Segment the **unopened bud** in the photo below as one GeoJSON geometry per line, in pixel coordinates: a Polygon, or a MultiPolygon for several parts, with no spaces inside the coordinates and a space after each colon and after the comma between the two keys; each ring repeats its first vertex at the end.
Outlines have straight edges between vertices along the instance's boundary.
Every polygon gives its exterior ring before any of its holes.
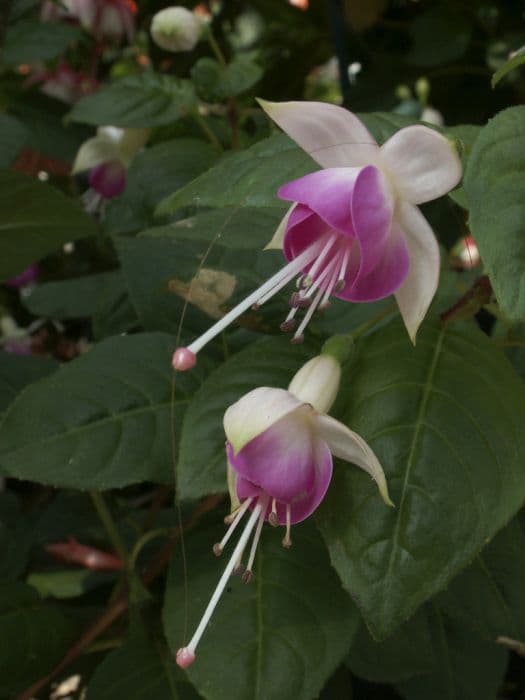
{"type": "Polygon", "coordinates": [[[294,376],[289,386],[288,390],[300,400],[310,404],[320,413],[325,413],[329,411],[337,395],[341,376],[341,368],[336,359],[330,355],[324,354],[315,357],[308,361],[294,376]]]}
{"type": "Polygon", "coordinates": [[[158,46],[168,51],[175,52],[191,51],[196,45],[201,37],[202,23],[198,16],[186,8],[177,6],[173,6],[160,11],[154,15],[151,25],[150,31],[153,39],[158,46]]]}

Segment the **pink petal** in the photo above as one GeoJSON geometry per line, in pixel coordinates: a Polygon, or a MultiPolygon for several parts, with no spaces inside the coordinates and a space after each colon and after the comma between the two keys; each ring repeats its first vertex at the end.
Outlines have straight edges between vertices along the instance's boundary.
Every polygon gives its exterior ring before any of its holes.
{"type": "Polygon", "coordinates": [[[311,513],[323,498],[331,478],[332,462],[330,453],[325,444],[317,439],[312,427],[311,416],[314,412],[308,407],[303,407],[283,418],[248,443],[235,455],[230,444],[227,445],[228,460],[239,476],[237,484],[238,494],[240,498],[255,494],[248,489],[258,488],[271,497],[284,504],[289,503],[298,510],[291,512],[296,522],[311,513]]]}
{"type": "Polygon", "coordinates": [[[425,218],[418,208],[406,203],[401,203],[397,219],[403,230],[410,257],[410,268],[407,276],[403,283],[396,292],[396,300],[411,340],[415,343],[417,331],[430,305],[438,286],[440,266],[440,256],[438,243],[430,226],[425,218]]]}
{"type": "Polygon", "coordinates": [[[287,260],[291,260],[295,258],[307,248],[331,230],[327,223],[305,205],[297,204],[291,214],[288,221],[288,226],[284,238],[284,254],[287,260]]]}
{"type": "Polygon", "coordinates": [[[89,182],[91,187],[97,192],[106,198],[111,198],[117,196],[124,190],[126,182],[126,168],[118,161],[114,160],[99,165],[93,168],[89,174],[89,182]]]}
{"type": "Polygon", "coordinates": [[[416,125],[402,129],[392,136],[381,148],[381,161],[393,177],[399,196],[413,204],[419,204],[439,197],[453,189],[460,181],[462,174],[462,166],[457,152],[452,143],[436,131],[424,126],[416,125]]]}
{"type": "Polygon", "coordinates": [[[387,239],[380,249],[380,258],[375,267],[368,274],[364,275],[358,272],[351,288],[345,287],[337,296],[350,301],[361,302],[376,301],[392,294],[399,288],[407,276],[411,262],[408,248],[401,229],[394,224],[387,239]]]}
{"type": "Polygon", "coordinates": [[[307,206],[327,223],[332,228],[348,236],[354,236],[351,214],[351,202],[355,184],[362,170],[361,168],[328,168],[307,175],[303,177],[285,184],[278,191],[278,196],[282,199],[294,201],[307,206]]]}
{"type": "Polygon", "coordinates": [[[317,102],[292,102],[274,103],[262,100],[257,100],[261,106],[271,119],[279,125],[296,143],[321,165],[327,168],[361,166],[376,163],[379,153],[379,148],[375,140],[366,128],[355,115],[343,108],[332,104],[317,102]]]}

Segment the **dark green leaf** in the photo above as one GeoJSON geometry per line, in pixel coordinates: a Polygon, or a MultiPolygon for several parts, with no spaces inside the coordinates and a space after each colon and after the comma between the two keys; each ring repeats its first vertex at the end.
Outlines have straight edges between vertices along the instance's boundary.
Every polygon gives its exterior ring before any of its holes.
{"type": "Polygon", "coordinates": [[[10,115],[4,114],[0,114],[0,169],[7,169],[15,159],[19,152],[25,144],[28,134],[22,123],[10,115]]]}
{"type": "Polygon", "coordinates": [[[407,700],[488,700],[494,700],[502,683],[507,663],[507,651],[493,643],[488,643],[473,636],[469,629],[457,622],[444,616],[436,608],[429,608],[428,615],[431,626],[435,660],[434,671],[430,674],[415,677],[398,684],[396,688],[403,698],[407,700]]]}
{"type": "Polygon", "coordinates": [[[138,231],[152,225],[154,210],[159,201],[175,189],[181,188],[210,167],[216,158],[216,151],[208,144],[195,139],[178,139],[158,144],[139,154],[134,160],[128,172],[126,188],[121,196],[112,200],[108,208],[105,226],[111,233],[125,234],[138,231]]]}
{"type": "Polygon", "coordinates": [[[525,446],[520,437],[525,416],[525,388],[506,359],[485,335],[472,326],[444,328],[429,323],[419,334],[416,347],[412,347],[401,324],[395,321],[363,341],[358,362],[351,368],[343,420],[369,442],[385,469],[395,510],[385,507],[369,479],[361,472],[345,465],[335,469],[333,484],[321,509],[321,527],[331,553],[332,560],[344,584],[356,600],[374,636],[383,638],[389,635],[427,599],[445,587],[452,578],[474,558],[488,538],[492,537],[522,505],[525,494],[525,481],[522,468],[525,446]]]}
{"type": "Polygon", "coordinates": [[[194,397],[188,409],[180,436],[180,449],[177,469],[179,488],[183,498],[196,498],[211,492],[225,490],[226,461],[224,446],[225,438],[221,420],[226,409],[244,394],[258,386],[286,387],[301,364],[311,356],[311,348],[289,344],[288,339],[280,337],[261,340],[235,355],[210,374],[194,397]]]}
{"type": "MultiPolygon", "coordinates": [[[[144,334],[126,337],[114,337],[97,345],[85,355],[71,362],[50,378],[42,380],[23,391],[7,413],[0,429],[0,462],[10,476],[58,486],[95,489],[108,489],[148,480],[169,482],[172,478],[171,436],[171,380],[170,361],[175,342],[172,337],[161,334],[144,334]]],[[[197,374],[193,372],[179,377],[174,411],[178,421],[181,417],[189,396],[198,384],[197,374]]]]}
{"type": "Polygon", "coordinates": [[[523,594],[523,582],[525,578],[525,518],[516,518],[487,545],[469,567],[453,580],[448,589],[437,597],[438,603],[446,612],[463,621],[465,625],[470,625],[475,632],[492,641],[501,635],[518,640],[525,640],[525,602],[523,594]]]}
{"type": "Polygon", "coordinates": [[[54,188],[18,173],[0,171],[0,279],[6,280],[21,272],[29,265],[45,255],[55,251],[66,242],[91,235],[96,232],[96,226],[93,220],[81,210],[77,204],[54,188]]]}
{"type": "Polygon", "coordinates": [[[169,238],[175,240],[194,240],[208,243],[213,242],[229,248],[244,249],[262,249],[271,239],[283,216],[283,210],[281,206],[269,208],[229,207],[200,213],[195,216],[178,221],[172,224],[156,227],[143,232],[142,236],[157,238],[169,238]]]}
{"type": "Polygon", "coordinates": [[[70,113],[69,118],[74,121],[97,125],[111,124],[120,127],[150,127],[170,124],[189,114],[195,105],[195,98],[191,82],[166,75],[162,75],[151,72],[145,72],[140,74],[125,77],[80,100],[75,105],[70,113]]]}
{"type": "Polygon", "coordinates": [[[133,698],[133,700],[198,700],[199,696],[183,679],[182,675],[167,650],[159,642],[149,639],[143,629],[134,629],[121,647],[111,652],[97,668],[88,685],[87,700],[115,700],[115,698],[133,698]]]}
{"type": "Polygon", "coordinates": [[[5,581],[15,580],[23,571],[27,563],[33,534],[31,525],[21,511],[17,498],[12,493],[0,493],[0,580],[5,581]]]}
{"type": "Polygon", "coordinates": [[[513,320],[525,320],[525,107],[519,106],[502,111],[483,129],[475,142],[465,175],[464,186],[470,208],[470,226],[479,248],[482,259],[503,312],[513,320]]]}
{"type": "Polygon", "coordinates": [[[5,352],[0,352],[0,412],[4,411],[22,389],[27,385],[55,371],[58,367],[58,363],[49,359],[33,356],[23,356],[5,352]]]}
{"type": "MultiPolygon", "coordinates": [[[[311,522],[295,526],[292,531],[293,547],[287,551],[281,547],[282,534],[267,526],[263,531],[254,567],[254,580],[248,585],[233,577],[197,650],[197,660],[188,671],[188,675],[200,693],[208,700],[231,700],[233,694],[236,700],[313,700],[349,648],[358,620],[356,610],[342,590],[335,574],[331,568],[319,534],[311,522]]],[[[193,630],[204,610],[222,570],[211,552],[211,545],[221,537],[222,527],[202,531],[187,541],[186,547],[190,557],[189,586],[189,630],[193,630]]],[[[184,617],[183,606],[184,587],[180,571],[181,562],[174,558],[171,564],[166,591],[166,602],[164,610],[164,629],[173,653],[183,642],[184,617]]]]}
{"type": "Polygon", "coordinates": [[[403,625],[391,636],[381,642],[374,641],[368,632],[364,624],[361,625],[348,656],[347,663],[354,674],[360,677],[376,683],[398,683],[417,675],[430,672],[434,669],[435,663],[433,644],[433,631],[425,607],[403,625]]]}
{"type": "Polygon", "coordinates": [[[50,60],[62,54],[70,44],[81,36],[81,29],[65,23],[58,24],[44,23],[35,20],[21,20],[15,24],[11,25],[6,33],[4,49],[2,59],[5,64],[11,66],[50,60]]]}
{"type": "Polygon", "coordinates": [[[89,317],[97,313],[105,304],[108,298],[114,299],[121,293],[124,287],[124,281],[119,271],[111,271],[65,280],[45,283],[37,286],[24,298],[24,304],[35,315],[53,319],[61,319],[89,317]]]}
{"type": "Polygon", "coordinates": [[[54,605],[42,602],[34,589],[24,584],[4,584],[0,585],[0,624],[2,631],[0,642],[0,694],[7,695],[23,689],[42,676],[48,673],[58,662],[70,643],[73,631],[70,623],[54,605]]]}

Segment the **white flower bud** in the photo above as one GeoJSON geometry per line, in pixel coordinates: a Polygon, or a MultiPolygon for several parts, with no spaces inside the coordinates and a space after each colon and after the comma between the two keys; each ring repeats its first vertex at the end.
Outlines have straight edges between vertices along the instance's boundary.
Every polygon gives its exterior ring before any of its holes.
{"type": "Polygon", "coordinates": [[[303,402],[311,404],[318,413],[328,413],[338,393],[341,375],[341,368],[334,356],[323,354],[313,358],[300,368],[293,378],[288,388],[289,392],[303,402]]]}
{"type": "Polygon", "coordinates": [[[195,14],[186,8],[177,6],[173,6],[160,11],[154,15],[150,29],[151,35],[156,44],[167,51],[176,52],[191,51],[199,41],[202,29],[202,22],[195,14]]]}

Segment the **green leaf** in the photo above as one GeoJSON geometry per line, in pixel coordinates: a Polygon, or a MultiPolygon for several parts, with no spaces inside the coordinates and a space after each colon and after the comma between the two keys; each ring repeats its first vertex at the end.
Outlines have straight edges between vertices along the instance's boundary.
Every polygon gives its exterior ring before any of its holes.
{"type": "Polygon", "coordinates": [[[163,226],[159,226],[142,232],[142,236],[154,238],[168,238],[174,241],[181,240],[186,240],[206,242],[216,242],[225,247],[239,249],[262,249],[271,239],[283,217],[283,210],[281,206],[269,208],[239,207],[229,207],[203,212],[191,217],[163,226]]]}
{"type": "Polygon", "coordinates": [[[359,359],[344,382],[347,389],[341,396],[346,405],[341,411],[344,422],[368,441],[384,467],[395,509],[385,508],[373,483],[360,471],[346,465],[336,467],[331,488],[321,508],[320,524],[335,566],[346,588],[355,598],[374,637],[381,639],[389,635],[426,600],[445,587],[520,507],[525,496],[523,467],[525,446],[520,437],[525,416],[525,388],[504,356],[484,334],[471,325],[444,328],[430,323],[419,332],[416,348],[412,347],[400,322],[393,322],[362,341],[359,359]]]}
{"type": "Polygon", "coordinates": [[[76,202],[66,197],[55,188],[15,172],[0,172],[0,280],[6,280],[21,272],[29,265],[44,256],[55,251],[66,242],[95,234],[97,229],[94,221],[80,209],[76,202]]]}
{"type": "Polygon", "coordinates": [[[480,253],[502,311],[512,320],[525,320],[525,107],[519,106],[503,110],[482,130],[475,142],[464,179],[464,185],[470,208],[470,226],[479,248],[480,253]]]}
{"type": "Polygon", "coordinates": [[[428,615],[431,626],[435,660],[433,673],[415,677],[397,685],[396,689],[405,700],[488,700],[494,700],[503,681],[507,663],[508,655],[506,651],[495,644],[488,643],[473,636],[469,630],[456,621],[442,615],[436,608],[429,608],[428,615]]]}
{"type": "MultiPolygon", "coordinates": [[[[292,533],[293,547],[286,551],[281,545],[282,534],[269,527],[264,527],[254,567],[254,579],[248,586],[234,576],[217,608],[197,650],[197,661],[188,669],[188,676],[199,692],[208,700],[231,700],[233,694],[236,700],[290,700],[313,700],[348,650],[358,622],[356,610],[342,590],[335,574],[331,568],[320,537],[310,521],[294,527],[292,533]]],[[[213,591],[222,569],[211,552],[211,545],[220,539],[224,528],[215,528],[202,531],[188,539],[186,546],[190,558],[188,613],[190,630],[194,629],[213,591]]],[[[184,586],[181,576],[181,562],[174,558],[169,569],[164,612],[164,629],[172,652],[182,645],[184,632],[184,586]]]]}
{"type": "Polygon", "coordinates": [[[33,528],[21,511],[18,500],[11,492],[0,493],[0,580],[5,581],[15,580],[23,571],[27,564],[33,537],[33,528]]]}
{"type": "Polygon", "coordinates": [[[433,670],[435,663],[433,644],[433,631],[425,607],[404,624],[392,635],[385,640],[380,642],[375,641],[368,632],[365,625],[361,625],[352,646],[346,663],[355,675],[375,683],[399,683],[417,675],[428,673],[433,670]]]}
{"type": "Polygon", "coordinates": [[[2,59],[5,64],[11,66],[49,60],[60,56],[72,42],[80,38],[83,32],[77,27],[63,23],[43,23],[36,20],[21,20],[9,27],[6,33],[4,49],[2,59]]]}
{"type": "Polygon", "coordinates": [[[106,303],[108,297],[114,299],[121,293],[124,287],[124,281],[120,271],[109,271],[71,279],[44,283],[33,288],[23,300],[26,307],[35,315],[53,319],[63,319],[89,317],[95,315],[106,303]]]}
{"type": "Polygon", "coordinates": [[[181,188],[211,166],[216,158],[216,151],[208,144],[196,139],[184,139],[180,138],[158,144],[138,154],[127,173],[127,184],[123,194],[110,202],[105,221],[105,228],[112,233],[127,234],[152,226],[154,210],[159,201],[176,188],[181,188]]]}
{"type": "Polygon", "coordinates": [[[437,597],[436,602],[446,612],[470,626],[475,632],[492,641],[499,636],[504,636],[518,640],[525,640],[525,602],[523,594],[523,582],[525,578],[525,518],[523,514],[516,518],[493,539],[480,553],[471,565],[452,581],[448,589],[437,597]]]}
{"type": "Polygon", "coordinates": [[[91,95],[86,96],[77,102],[69,114],[70,120],[95,125],[111,124],[120,127],[150,127],[168,125],[188,115],[195,108],[195,97],[191,82],[166,75],[162,75],[151,72],[145,72],[140,74],[124,77],[91,95]]]}
{"type": "Polygon", "coordinates": [[[115,698],[132,698],[136,700],[198,700],[199,696],[183,679],[182,674],[163,646],[158,642],[150,640],[143,629],[136,628],[118,649],[111,652],[97,668],[88,685],[87,700],[115,700],[115,698]]]}
{"type": "Polygon", "coordinates": [[[157,210],[158,215],[169,215],[184,206],[213,207],[233,207],[237,206],[256,207],[281,207],[284,213],[289,205],[279,200],[276,194],[278,187],[288,181],[301,176],[316,169],[316,165],[305,152],[300,149],[286,135],[275,135],[241,152],[232,153],[225,156],[215,166],[188,185],[162,201],[157,210]]]}
{"type": "Polygon", "coordinates": [[[28,136],[28,133],[23,124],[15,118],[6,114],[0,114],[0,169],[7,169],[15,159],[19,152],[25,144],[28,136]]]}
{"type": "Polygon", "coordinates": [[[23,356],[5,352],[0,352],[0,412],[4,411],[15,398],[20,391],[27,385],[55,371],[59,367],[58,363],[52,360],[35,356],[23,356]]]}
{"type": "Polygon", "coordinates": [[[493,75],[491,79],[491,84],[493,88],[500,82],[500,80],[513,70],[519,67],[525,63],[525,50],[519,50],[515,55],[504,63],[493,75]]]}
{"type": "Polygon", "coordinates": [[[35,590],[25,584],[0,584],[0,624],[2,631],[0,642],[0,694],[9,695],[30,686],[35,680],[48,673],[59,661],[72,640],[73,629],[70,623],[54,604],[43,603],[35,590]]]}
{"type": "Polygon", "coordinates": [[[196,62],[191,71],[191,75],[200,98],[210,102],[221,101],[238,95],[248,90],[259,81],[263,74],[262,70],[251,58],[244,56],[237,56],[228,66],[221,66],[215,58],[203,57],[196,62]]]}
{"type": "MultiPolygon", "coordinates": [[[[175,343],[171,336],[160,334],[142,334],[128,337],[115,337],[102,342],[83,356],[62,367],[61,371],[25,389],[8,411],[0,427],[0,463],[9,475],[55,486],[90,489],[110,489],[148,480],[167,482],[172,480],[171,431],[171,375],[170,362],[175,343]]],[[[188,397],[199,383],[196,371],[179,376],[174,411],[178,422],[182,416],[188,397]]]]}
{"type": "Polygon", "coordinates": [[[179,489],[183,498],[197,498],[208,493],[226,491],[226,461],[224,445],[225,440],[222,419],[226,409],[244,394],[258,386],[286,387],[299,367],[312,355],[312,348],[290,344],[287,338],[278,337],[262,339],[236,354],[209,375],[191,402],[188,408],[180,436],[180,449],[177,470],[179,489]]]}
{"type": "Polygon", "coordinates": [[[29,575],[27,579],[27,584],[32,586],[43,598],[50,597],[61,599],[75,598],[101,585],[108,584],[114,582],[116,577],[115,573],[96,571],[91,571],[87,569],[69,569],[65,570],[57,570],[42,572],[34,572],[29,575]]]}

